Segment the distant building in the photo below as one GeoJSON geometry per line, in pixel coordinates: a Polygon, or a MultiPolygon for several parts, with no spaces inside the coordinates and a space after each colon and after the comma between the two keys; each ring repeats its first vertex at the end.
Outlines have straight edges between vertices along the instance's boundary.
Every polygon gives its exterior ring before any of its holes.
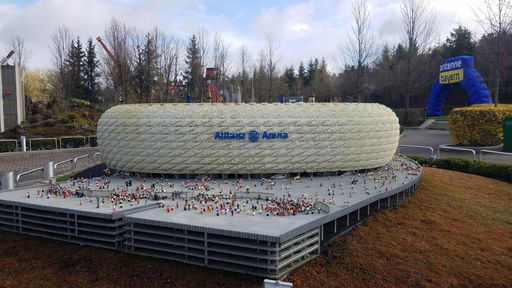
{"type": "Polygon", "coordinates": [[[1,93],[0,100],[0,132],[4,132],[6,130],[21,124],[25,120],[25,97],[24,88],[22,84],[22,80],[21,71],[18,65],[1,65],[0,74],[1,81],[0,82],[0,89],[1,93]]]}

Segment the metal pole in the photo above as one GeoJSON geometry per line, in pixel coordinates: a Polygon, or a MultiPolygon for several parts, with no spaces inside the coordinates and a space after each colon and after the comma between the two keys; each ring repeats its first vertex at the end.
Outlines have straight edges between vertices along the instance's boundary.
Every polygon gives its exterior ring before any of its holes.
{"type": "Polygon", "coordinates": [[[10,190],[15,188],[14,176],[14,172],[12,171],[11,171],[7,173],[3,175],[2,174],[1,183],[2,181],[0,190],[10,190]]]}
{"type": "Polygon", "coordinates": [[[47,163],[43,166],[43,179],[46,180],[54,177],[54,166],[53,161],[51,161],[47,163]]]}
{"type": "Polygon", "coordinates": [[[27,151],[26,147],[27,149],[26,142],[26,136],[22,136],[20,137],[21,143],[21,148],[23,152],[26,152],[27,151]]]}

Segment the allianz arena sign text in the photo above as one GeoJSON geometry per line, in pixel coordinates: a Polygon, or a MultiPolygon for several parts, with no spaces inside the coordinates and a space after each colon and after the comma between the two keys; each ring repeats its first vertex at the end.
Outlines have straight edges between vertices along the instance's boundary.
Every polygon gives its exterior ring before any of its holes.
{"type": "Polygon", "coordinates": [[[256,142],[262,139],[288,139],[288,133],[284,132],[271,132],[263,131],[261,134],[257,131],[253,130],[247,133],[233,133],[225,131],[219,131],[215,133],[215,139],[223,140],[230,139],[245,140],[247,137],[250,142],[256,142]]]}

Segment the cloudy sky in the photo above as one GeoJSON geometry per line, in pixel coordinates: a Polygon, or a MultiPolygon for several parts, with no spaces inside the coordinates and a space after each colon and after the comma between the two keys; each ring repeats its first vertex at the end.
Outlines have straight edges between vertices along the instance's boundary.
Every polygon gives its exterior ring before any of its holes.
{"type": "MultiPolygon", "coordinates": [[[[337,71],[340,66],[338,51],[339,43],[347,38],[352,21],[350,0],[313,0],[309,1],[289,0],[137,0],[0,0],[0,51],[8,51],[8,43],[16,34],[24,39],[27,47],[31,52],[31,57],[28,63],[29,68],[50,68],[49,48],[51,35],[59,25],[66,25],[73,35],[86,39],[90,37],[103,36],[106,24],[114,17],[142,31],[147,31],[156,26],[168,33],[186,39],[204,26],[211,35],[219,32],[230,46],[231,58],[235,71],[240,47],[245,45],[254,61],[264,45],[265,34],[271,32],[278,38],[278,57],[280,66],[299,63],[315,57],[327,59],[330,71],[337,71]]],[[[438,19],[438,30],[434,39],[443,42],[451,30],[460,24],[468,27],[479,35],[480,31],[470,5],[479,5],[479,0],[431,0],[438,19]]],[[[370,7],[371,21],[380,42],[385,42],[392,46],[401,40],[403,31],[400,26],[400,0],[368,0],[370,7]]]]}

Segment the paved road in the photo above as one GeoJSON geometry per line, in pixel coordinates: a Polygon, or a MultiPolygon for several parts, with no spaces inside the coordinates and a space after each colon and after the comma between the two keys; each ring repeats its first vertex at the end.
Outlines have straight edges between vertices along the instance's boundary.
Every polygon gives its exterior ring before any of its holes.
{"type": "MultiPolygon", "coordinates": [[[[439,145],[446,144],[451,144],[448,131],[444,130],[414,129],[409,130],[405,130],[400,139],[399,144],[404,145],[408,145],[429,146],[435,149],[436,153],[439,145]]],[[[482,156],[482,160],[492,162],[512,164],[512,156],[501,155],[484,153],[482,156]]],[[[455,157],[473,159],[473,154],[470,152],[449,151],[441,150],[441,158],[450,157],[455,157]]],[[[418,155],[428,157],[430,153],[428,150],[423,150],[412,148],[400,148],[400,152],[403,154],[407,154],[418,155]]],[[[478,158],[478,152],[477,154],[477,160],[478,158]]]]}
{"type": "MultiPolygon", "coordinates": [[[[14,171],[15,175],[21,172],[33,169],[38,167],[42,167],[47,162],[52,161],[55,163],[87,154],[92,154],[98,152],[98,148],[85,148],[65,149],[41,151],[15,152],[0,153],[0,176],[10,171],[14,171]]],[[[61,175],[77,170],[82,170],[98,163],[93,161],[93,159],[88,157],[89,158],[78,159],[76,169],[73,168],[71,163],[64,164],[58,167],[54,174],[61,175]]],[[[22,177],[20,181],[24,182],[42,178],[42,172],[36,172],[22,177]]],[[[101,160],[101,157],[97,157],[97,160],[101,160]]]]}

